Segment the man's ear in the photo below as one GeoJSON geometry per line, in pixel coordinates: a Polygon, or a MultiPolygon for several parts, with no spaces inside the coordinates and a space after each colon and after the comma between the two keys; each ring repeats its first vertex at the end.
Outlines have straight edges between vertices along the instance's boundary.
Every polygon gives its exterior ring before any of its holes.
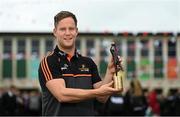
{"type": "Polygon", "coordinates": [[[78,28],[76,28],[76,32],[77,34],[75,35],[78,35],[79,31],[78,33],[78,28]]]}
{"type": "Polygon", "coordinates": [[[56,38],[56,28],[54,28],[53,30],[53,34],[56,38]]]}

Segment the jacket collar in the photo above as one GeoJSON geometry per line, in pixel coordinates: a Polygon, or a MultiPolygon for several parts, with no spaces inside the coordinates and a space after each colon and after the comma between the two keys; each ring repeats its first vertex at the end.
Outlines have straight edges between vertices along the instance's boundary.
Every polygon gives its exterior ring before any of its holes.
{"type": "MultiPolygon", "coordinates": [[[[58,46],[56,46],[54,50],[54,51],[58,56],[63,57],[67,57],[68,54],[58,48],[58,46]]],[[[78,53],[76,48],[75,50],[75,54],[73,55],[77,58],[81,56],[79,52],[78,53]]]]}

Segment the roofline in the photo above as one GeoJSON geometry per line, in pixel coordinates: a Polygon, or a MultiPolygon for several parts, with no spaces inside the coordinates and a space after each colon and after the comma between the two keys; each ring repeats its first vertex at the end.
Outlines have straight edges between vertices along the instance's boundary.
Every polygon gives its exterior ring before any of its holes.
{"type": "MultiPolygon", "coordinates": [[[[155,33],[149,32],[140,32],[136,34],[129,32],[121,32],[117,33],[105,32],[79,32],[79,35],[82,36],[90,35],[93,36],[126,36],[124,37],[129,36],[144,36],[142,37],[151,36],[175,36],[175,34],[171,32],[159,32],[155,33]]],[[[53,36],[53,33],[51,32],[0,32],[0,36],[4,35],[5,36],[9,36],[14,35],[19,36],[26,35],[37,36],[41,35],[45,36],[44,35],[48,36],[51,35],[53,36]]],[[[179,36],[180,34],[180,32],[176,34],[179,36]]]]}

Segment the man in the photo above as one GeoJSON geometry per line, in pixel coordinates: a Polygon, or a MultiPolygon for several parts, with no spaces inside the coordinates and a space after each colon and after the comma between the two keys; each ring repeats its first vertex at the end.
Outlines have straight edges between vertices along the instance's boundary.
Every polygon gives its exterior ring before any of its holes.
{"type": "Polygon", "coordinates": [[[53,33],[57,42],[57,45],[52,53],[45,57],[41,62],[39,68],[39,79],[42,90],[42,114],[45,115],[57,116],[58,115],[96,115],[94,108],[94,98],[101,102],[106,102],[109,96],[120,91],[112,87],[113,83],[112,78],[115,71],[113,64],[113,59],[109,62],[107,70],[105,77],[102,81],[98,73],[97,67],[92,59],[85,57],[81,56],[76,50],[75,45],[75,41],[78,34],[77,21],[76,17],[73,13],[66,11],[62,11],[54,17],[54,28],[53,33]]]}

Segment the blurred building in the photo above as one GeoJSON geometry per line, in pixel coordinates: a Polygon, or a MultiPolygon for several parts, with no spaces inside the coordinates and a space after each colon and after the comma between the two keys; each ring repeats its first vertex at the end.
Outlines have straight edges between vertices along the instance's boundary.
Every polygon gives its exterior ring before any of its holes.
{"type": "MultiPolygon", "coordinates": [[[[123,65],[126,72],[125,87],[128,87],[129,81],[133,78],[137,78],[141,81],[143,88],[158,88],[162,89],[166,91],[172,88],[180,88],[180,50],[180,34],[166,33],[141,33],[135,34],[126,32],[117,34],[109,33],[80,33],[76,42],[76,46],[78,50],[82,55],[86,55],[92,58],[96,63],[98,65],[101,76],[103,76],[106,70],[108,58],[110,54],[110,46],[112,41],[116,41],[117,46],[120,54],[123,58],[123,65]]],[[[38,75],[38,69],[40,60],[49,52],[52,51],[55,45],[55,41],[52,33],[14,33],[0,33],[0,86],[3,87],[10,86],[11,84],[15,85],[19,88],[24,89],[39,88],[38,75]]]]}

